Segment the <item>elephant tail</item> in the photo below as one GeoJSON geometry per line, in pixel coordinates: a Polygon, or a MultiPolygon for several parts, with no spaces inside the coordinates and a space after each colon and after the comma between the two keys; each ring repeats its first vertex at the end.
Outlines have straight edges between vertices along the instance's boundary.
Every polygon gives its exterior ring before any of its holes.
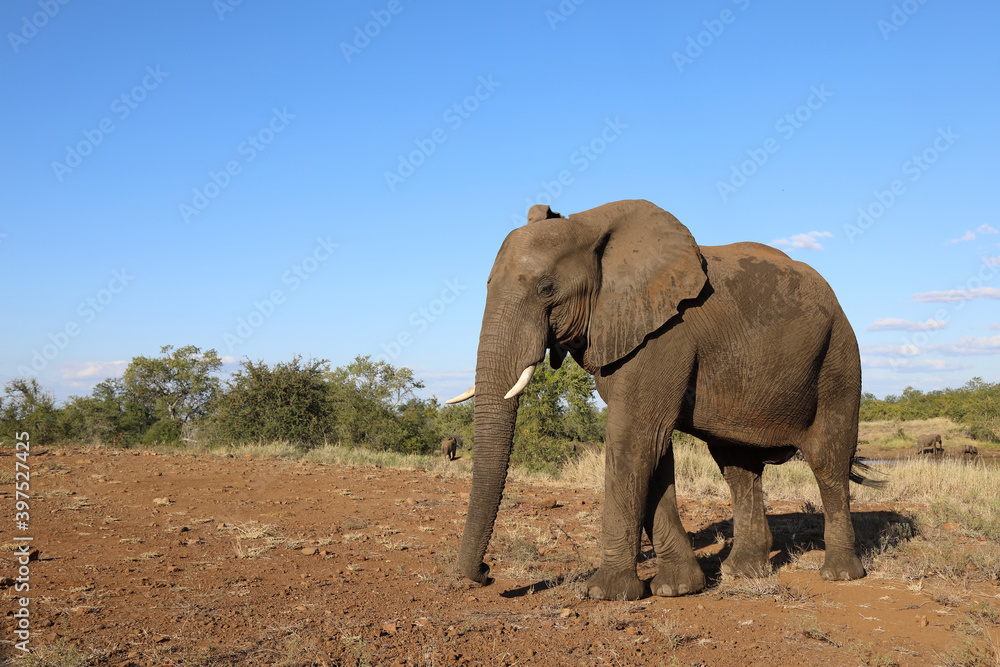
{"type": "Polygon", "coordinates": [[[849,477],[851,481],[861,485],[876,489],[885,489],[888,485],[888,480],[880,480],[874,479],[870,476],[872,473],[879,474],[879,473],[856,457],[852,462],[852,465],[849,477]]]}

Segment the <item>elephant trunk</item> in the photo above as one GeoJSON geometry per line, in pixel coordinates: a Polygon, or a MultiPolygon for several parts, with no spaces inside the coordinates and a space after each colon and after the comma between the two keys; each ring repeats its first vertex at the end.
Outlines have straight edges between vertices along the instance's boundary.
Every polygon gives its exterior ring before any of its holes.
{"type": "Polygon", "coordinates": [[[522,355],[515,352],[521,350],[523,346],[510,342],[519,338],[510,323],[486,322],[484,317],[477,362],[475,403],[475,448],[472,486],[459,557],[459,566],[462,574],[483,585],[489,584],[489,567],[482,561],[491,538],[505,485],[513,442],[514,431],[519,401],[518,397],[504,398],[505,394],[517,381],[522,355]]]}

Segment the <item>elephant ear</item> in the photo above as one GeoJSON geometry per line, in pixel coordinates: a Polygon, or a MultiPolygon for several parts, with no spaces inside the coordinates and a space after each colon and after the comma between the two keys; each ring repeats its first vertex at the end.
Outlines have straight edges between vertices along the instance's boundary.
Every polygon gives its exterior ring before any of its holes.
{"type": "Polygon", "coordinates": [[[581,218],[588,224],[605,227],[602,246],[597,248],[601,273],[600,285],[591,314],[588,344],[585,359],[588,367],[602,367],[623,358],[641,345],[647,336],[659,329],[679,312],[679,305],[684,300],[697,298],[707,282],[703,258],[691,232],[671,214],[645,200],[632,200],[612,203],[572,216],[571,220],[581,218]]]}

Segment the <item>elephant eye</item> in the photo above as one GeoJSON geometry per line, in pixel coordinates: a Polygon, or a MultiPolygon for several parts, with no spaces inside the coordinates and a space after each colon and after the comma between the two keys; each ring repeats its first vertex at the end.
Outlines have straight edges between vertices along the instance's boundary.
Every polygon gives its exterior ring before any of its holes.
{"type": "Polygon", "coordinates": [[[544,279],[539,282],[536,289],[539,296],[547,298],[552,296],[555,290],[553,281],[544,279]]]}

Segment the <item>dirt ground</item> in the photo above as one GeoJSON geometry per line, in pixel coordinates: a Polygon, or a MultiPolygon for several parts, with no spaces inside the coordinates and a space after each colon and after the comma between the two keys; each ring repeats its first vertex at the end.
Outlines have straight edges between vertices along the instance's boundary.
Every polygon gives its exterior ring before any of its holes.
{"type": "MultiPolygon", "coordinates": [[[[942,599],[940,583],[870,577],[850,583],[823,583],[818,573],[822,532],[821,516],[786,503],[769,508],[779,575],[763,582],[722,580],[718,569],[729,548],[718,536],[731,536],[729,503],[682,501],[682,518],[711,583],[703,593],[679,598],[648,598],[635,602],[600,602],[581,598],[582,581],[598,562],[601,501],[598,492],[509,484],[488,557],[496,582],[484,588],[458,577],[455,562],[468,499],[469,479],[423,471],[347,467],[273,460],[89,449],[53,450],[31,455],[31,534],[40,558],[30,563],[30,647],[42,664],[177,665],[275,664],[298,665],[773,665],[953,665],[989,648],[982,636],[969,635],[963,621],[971,603],[999,600],[998,589],[988,584],[964,585],[959,601],[942,599]]],[[[0,590],[5,608],[0,653],[13,656],[16,595],[9,579],[0,590]]],[[[906,507],[854,507],[876,525],[905,520],[906,507]]],[[[17,577],[15,557],[4,550],[0,577],[17,577]]],[[[0,544],[13,544],[13,516],[0,523],[0,544]]],[[[13,486],[2,485],[3,506],[13,515],[13,486]]],[[[640,563],[640,575],[648,581],[656,570],[653,561],[640,563]]],[[[13,470],[13,456],[0,456],[4,470],[13,470]]]]}

